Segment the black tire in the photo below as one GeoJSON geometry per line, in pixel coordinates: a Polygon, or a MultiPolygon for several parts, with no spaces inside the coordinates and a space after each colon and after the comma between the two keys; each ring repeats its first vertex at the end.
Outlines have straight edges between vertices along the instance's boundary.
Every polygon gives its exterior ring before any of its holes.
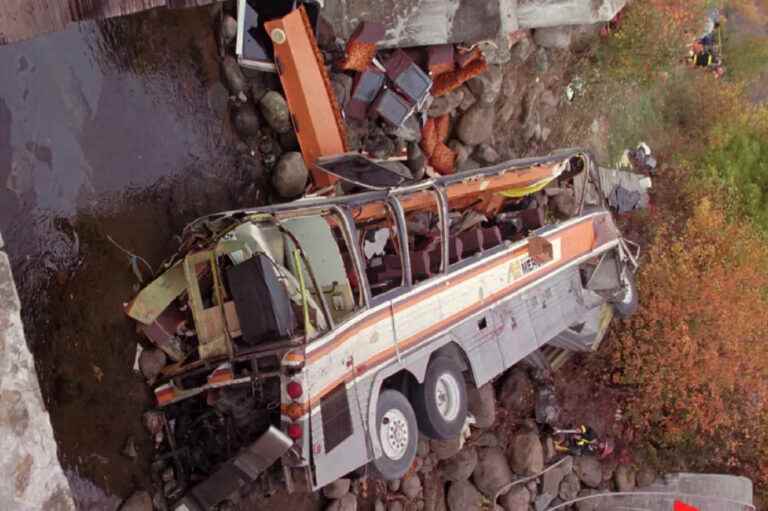
{"type": "Polygon", "coordinates": [[[450,357],[438,356],[429,363],[423,383],[417,386],[413,391],[413,403],[420,429],[429,438],[440,440],[455,438],[462,430],[466,421],[468,404],[465,383],[460,365],[450,357]],[[455,415],[446,420],[438,407],[436,392],[438,381],[442,378],[451,378],[455,383],[455,388],[453,392],[458,394],[452,397],[456,402],[453,407],[455,415]]]}
{"type": "Polygon", "coordinates": [[[411,405],[403,394],[395,390],[387,389],[380,393],[377,405],[376,422],[372,433],[377,435],[382,449],[382,455],[371,462],[370,467],[373,476],[379,479],[389,480],[400,479],[405,475],[411,466],[416,456],[418,437],[418,426],[415,414],[411,405]],[[382,430],[388,415],[393,413],[400,416],[396,418],[403,422],[399,425],[405,428],[406,437],[398,439],[404,441],[402,454],[396,458],[388,456],[382,436],[382,430]]]}
{"type": "Polygon", "coordinates": [[[625,287],[624,293],[617,299],[611,301],[615,311],[622,318],[627,318],[634,314],[639,307],[637,288],[635,283],[634,276],[630,271],[625,269],[622,276],[625,287]]]}

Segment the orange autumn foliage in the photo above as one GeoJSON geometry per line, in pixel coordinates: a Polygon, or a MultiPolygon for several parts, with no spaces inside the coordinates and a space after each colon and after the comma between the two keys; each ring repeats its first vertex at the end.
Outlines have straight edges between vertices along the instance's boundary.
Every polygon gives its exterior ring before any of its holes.
{"type": "Polygon", "coordinates": [[[635,389],[627,408],[637,430],[663,447],[698,452],[708,465],[729,472],[740,472],[762,483],[768,482],[768,326],[768,246],[746,222],[727,221],[725,212],[705,198],[699,200],[690,217],[682,226],[660,226],[636,276],[641,297],[639,310],[616,335],[613,355],[614,381],[635,389]]]}

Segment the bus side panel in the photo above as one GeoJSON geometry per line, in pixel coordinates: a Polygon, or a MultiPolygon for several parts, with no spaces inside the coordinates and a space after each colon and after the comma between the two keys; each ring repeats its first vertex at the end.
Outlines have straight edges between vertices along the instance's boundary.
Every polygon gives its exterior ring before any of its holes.
{"type": "Polygon", "coordinates": [[[476,386],[481,386],[499,374],[502,370],[502,360],[497,340],[500,329],[503,325],[498,316],[491,311],[489,311],[474,315],[451,330],[451,335],[465,352],[470,364],[476,386]]]}
{"type": "Polygon", "coordinates": [[[510,368],[538,348],[536,337],[528,311],[522,297],[516,296],[504,302],[497,307],[496,311],[504,325],[498,339],[500,351],[502,355],[503,370],[510,368]]]}

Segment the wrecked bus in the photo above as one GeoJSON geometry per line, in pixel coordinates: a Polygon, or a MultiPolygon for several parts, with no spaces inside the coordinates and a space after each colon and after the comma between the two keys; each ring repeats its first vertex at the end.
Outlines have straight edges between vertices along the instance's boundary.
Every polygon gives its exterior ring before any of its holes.
{"type": "MultiPolygon", "coordinates": [[[[362,467],[381,479],[402,478],[414,460],[419,430],[429,438],[446,439],[458,436],[468,421],[466,383],[480,387],[548,343],[567,335],[569,344],[592,343],[606,303],[621,315],[629,315],[638,303],[633,278],[638,253],[621,235],[608,211],[591,202],[600,186],[596,168],[588,152],[568,151],[550,157],[513,161],[413,184],[332,197],[310,197],[286,204],[227,212],[200,218],[185,228],[180,251],[166,264],[166,271],[139,293],[125,309],[143,334],[169,358],[155,389],[158,407],[155,413],[160,470],[171,467],[177,483],[168,496],[180,500],[177,509],[213,509],[224,499],[236,500],[240,492],[281,484],[292,490],[315,490],[362,467]]],[[[365,172],[353,177],[337,175],[365,186],[365,172]]]]}

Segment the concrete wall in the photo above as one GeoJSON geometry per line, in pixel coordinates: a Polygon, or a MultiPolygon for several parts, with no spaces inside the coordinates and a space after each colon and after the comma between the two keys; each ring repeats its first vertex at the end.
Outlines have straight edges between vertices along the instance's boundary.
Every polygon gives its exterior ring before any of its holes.
{"type": "Polygon", "coordinates": [[[19,313],[20,303],[0,232],[0,509],[19,511],[75,511],[67,480],[59,463],[56,444],[48,414],[41,395],[32,355],[28,349],[19,313]]]}

